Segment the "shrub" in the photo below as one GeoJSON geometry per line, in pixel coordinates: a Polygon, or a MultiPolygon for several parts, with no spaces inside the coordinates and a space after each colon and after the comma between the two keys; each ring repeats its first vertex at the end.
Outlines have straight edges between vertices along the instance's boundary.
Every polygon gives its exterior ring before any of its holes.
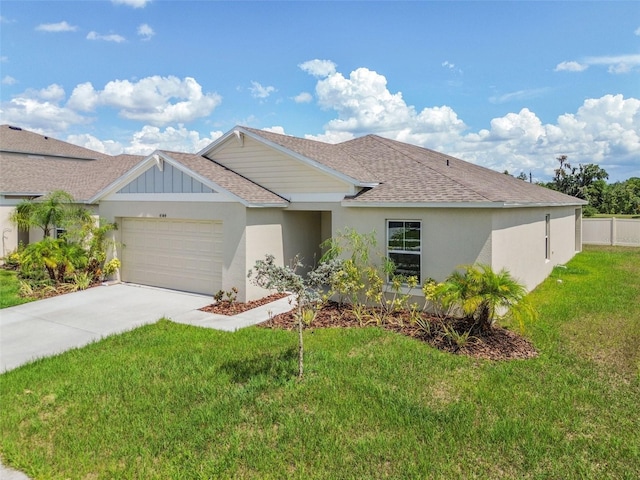
{"type": "Polygon", "coordinates": [[[451,274],[444,283],[437,285],[432,295],[446,311],[450,312],[457,309],[467,318],[474,321],[474,326],[483,332],[489,331],[498,318],[510,317],[517,321],[523,330],[526,321],[535,320],[536,312],[526,298],[527,293],[525,287],[519,283],[504,269],[497,273],[488,265],[478,264],[470,266],[465,266],[463,272],[457,271],[451,274]]]}
{"type": "Polygon", "coordinates": [[[112,259],[105,263],[102,270],[104,277],[108,277],[117,273],[117,272],[121,267],[121,261],[117,258],[112,258],[112,259]]]}

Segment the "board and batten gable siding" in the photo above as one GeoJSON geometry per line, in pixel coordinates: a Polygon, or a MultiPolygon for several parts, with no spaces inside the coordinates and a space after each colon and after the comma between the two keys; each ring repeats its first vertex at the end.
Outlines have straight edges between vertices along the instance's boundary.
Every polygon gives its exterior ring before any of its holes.
{"type": "Polygon", "coordinates": [[[353,187],[349,184],[272,148],[262,144],[245,135],[242,146],[235,138],[231,138],[214,151],[209,154],[209,158],[260,185],[278,194],[299,193],[339,193],[352,194],[353,187]]]}
{"type": "Polygon", "coordinates": [[[180,170],[165,162],[162,172],[156,165],[140,175],[117,192],[119,194],[142,193],[214,193],[213,190],[180,170]]]}

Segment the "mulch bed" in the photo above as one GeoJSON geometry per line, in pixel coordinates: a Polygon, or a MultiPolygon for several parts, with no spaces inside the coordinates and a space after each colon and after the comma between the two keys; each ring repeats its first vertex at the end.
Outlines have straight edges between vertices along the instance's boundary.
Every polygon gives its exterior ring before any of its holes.
{"type": "Polygon", "coordinates": [[[252,309],[275,301],[288,296],[288,294],[280,293],[276,293],[253,301],[243,303],[243,302],[235,302],[223,301],[217,302],[202,308],[200,310],[205,312],[231,316],[239,314],[252,309]]]}
{"type": "MultiPolygon", "coordinates": [[[[536,357],[538,353],[530,341],[513,331],[497,326],[487,333],[473,332],[464,345],[458,345],[451,335],[447,334],[447,329],[462,333],[472,330],[474,325],[462,319],[443,319],[423,313],[420,315],[429,324],[429,331],[411,323],[408,312],[397,312],[388,316],[381,327],[429,344],[438,349],[455,354],[484,359],[497,360],[527,359],[536,357]]],[[[348,305],[343,305],[333,302],[328,302],[317,313],[316,317],[306,329],[333,328],[362,328],[377,325],[369,316],[362,324],[356,318],[348,305]]],[[[276,293],[254,301],[244,303],[223,301],[199,309],[206,312],[227,315],[235,315],[288,296],[276,293]]],[[[294,309],[290,312],[278,315],[258,325],[260,328],[285,329],[290,330],[297,329],[297,321],[294,309]]]]}

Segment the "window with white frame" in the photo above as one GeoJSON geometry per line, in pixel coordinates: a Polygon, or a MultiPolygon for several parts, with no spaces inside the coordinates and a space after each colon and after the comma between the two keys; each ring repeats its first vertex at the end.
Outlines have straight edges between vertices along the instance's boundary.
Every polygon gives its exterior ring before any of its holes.
{"type": "Polygon", "coordinates": [[[394,220],[387,220],[387,257],[394,262],[396,269],[395,271],[396,275],[411,276],[417,276],[419,284],[421,281],[421,221],[394,220]]]}
{"type": "Polygon", "coordinates": [[[546,214],[545,217],[545,258],[546,260],[550,260],[551,255],[550,242],[550,214],[546,214]]]}

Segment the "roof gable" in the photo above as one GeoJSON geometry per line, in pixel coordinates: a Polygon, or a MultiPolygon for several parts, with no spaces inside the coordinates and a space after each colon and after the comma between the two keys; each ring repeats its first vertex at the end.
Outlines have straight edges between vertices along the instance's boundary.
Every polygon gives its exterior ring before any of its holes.
{"type": "Polygon", "coordinates": [[[219,194],[221,199],[225,198],[241,203],[246,206],[287,206],[285,200],[260,186],[221,166],[199,155],[165,151],[156,151],[96,195],[94,202],[108,198],[117,199],[119,195],[172,194],[219,194]]]}
{"type": "Polygon", "coordinates": [[[147,170],[118,190],[116,194],[169,193],[214,193],[213,189],[194,178],[192,176],[169,163],[158,163],[147,170]]]}

